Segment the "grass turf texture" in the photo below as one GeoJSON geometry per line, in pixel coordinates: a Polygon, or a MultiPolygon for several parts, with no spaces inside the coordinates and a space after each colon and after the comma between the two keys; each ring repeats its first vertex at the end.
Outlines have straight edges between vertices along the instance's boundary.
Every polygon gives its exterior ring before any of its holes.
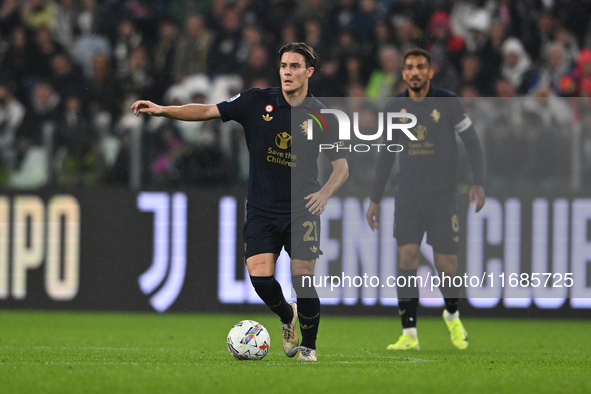
{"type": "Polygon", "coordinates": [[[317,393],[358,393],[362,392],[415,393],[578,393],[591,392],[591,324],[587,321],[539,320],[462,319],[469,333],[470,347],[464,351],[454,349],[442,319],[422,318],[419,322],[420,351],[393,352],[385,350],[386,345],[395,341],[400,333],[398,318],[341,317],[323,316],[319,336],[319,363],[303,364],[285,357],[281,349],[279,321],[272,315],[195,314],[181,315],[15,311],[0,311],[0,393],[242,393],[292,392],[317,393]],[[236,361],[226,349],[226,335],[234,323],[246,318],[259,321],[271,332],[271,351],[263,361],[236,361]]]}

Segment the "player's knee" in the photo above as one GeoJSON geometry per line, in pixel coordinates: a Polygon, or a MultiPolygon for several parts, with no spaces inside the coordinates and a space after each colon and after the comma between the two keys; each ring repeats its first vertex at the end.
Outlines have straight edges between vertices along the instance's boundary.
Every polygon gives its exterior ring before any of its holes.
{"type": "Polygon", "coordinates": [[[399,266],[401,269],[406,270],[410,270],[417,269],[419,264],[418,263],[418,259],[400,259],[399,266]]]}
{"type": "Polygon", "coordinates": [[[291,270],[292,276],[308,275],[314,276],[315,264],[316,260],[301,260],[293,259],[291,262],[291,270]]]}
{"type": "Polygon", "coordinates": [[[247,265],[248,271],[250,276],[262,277],[273,276],[274,274],[274,265],[266,261],[262,260],[253,260],[253,258],[247,259],[247,265]]]}
{"type": "Polygon", "coordinates": [[[419,264],[419,249],[418,245],[405,245],[398,248],[399,260],[399,267],[404,270],[408,270],[417,269],[419,264]]]}
{"type": "Polygon", "coordinates": [[[296,293],[297,298],[318,298],[318,295],[314,285],[313,275],[293,275],[292,278],[292,285],[296,293]]]}
{"type": "Polygon", "coordinates": [[[452,265],[446,265],[442,267],[437,267],[437,271],[441,273],[443,273],[448,276],[455,276],[457,272],[457,267],[452,265]]]}
{"type": "Polygon", "coordinates": [[[435,266],[438,272],[444,273],[449,276],[454,276],[457,271],[457,256],[453,255],[439,255],[435,254],[435,266]]]}

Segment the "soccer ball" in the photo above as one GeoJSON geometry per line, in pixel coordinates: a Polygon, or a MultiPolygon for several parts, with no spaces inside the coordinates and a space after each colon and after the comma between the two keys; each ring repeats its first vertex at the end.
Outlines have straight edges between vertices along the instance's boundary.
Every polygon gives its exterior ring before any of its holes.
{"type": "Polygon", "coordinates": [[[270,337],[268,332],[264,326],[256,321],[248,320],[244,320],[235,324],[228,334],[227,341],[227,346],[230,353],[238,360],[260,360],[264,358],[268,351],[270,346],[270,337]]]}

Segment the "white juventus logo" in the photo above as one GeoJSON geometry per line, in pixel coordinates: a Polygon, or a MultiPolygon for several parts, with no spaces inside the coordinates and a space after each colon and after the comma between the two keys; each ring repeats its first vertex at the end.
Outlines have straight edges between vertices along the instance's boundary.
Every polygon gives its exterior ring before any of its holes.
{"type": "Polygon", "coordinates": [[[168,193],[160,192],[142,192],[138,195],[137,206],[141,212],[154,212],[154,247],[152,263],[148,270],[141,275],[138,280],[140,288],[144,294],[151,295],[150,303],[154,309],[160,312],[166,311],[178,297],[184,283],[186,268],[186,260],[187,196],[183,193],[175,193],[172,197],[172,207],[171,198],[168,193]],[[169,217],[172,209],[172,223],[169,217]]]}

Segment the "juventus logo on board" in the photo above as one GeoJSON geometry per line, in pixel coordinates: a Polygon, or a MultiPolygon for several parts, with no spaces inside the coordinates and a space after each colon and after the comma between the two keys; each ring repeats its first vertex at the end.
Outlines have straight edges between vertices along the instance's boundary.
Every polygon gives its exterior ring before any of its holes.
{"type": "Polygon", "coordinates": [[[154,212],[154,231],[152,264],[138,279],[140,289],[146,295],[150,296],[150,305],[159,312],[164,312],[175,302],[184,284],[186,268],[187,198],[186,193],[174,193],[172,197],[166,192],[141,192],[137,199],[137,206],[141,212],[154,212]]]}

